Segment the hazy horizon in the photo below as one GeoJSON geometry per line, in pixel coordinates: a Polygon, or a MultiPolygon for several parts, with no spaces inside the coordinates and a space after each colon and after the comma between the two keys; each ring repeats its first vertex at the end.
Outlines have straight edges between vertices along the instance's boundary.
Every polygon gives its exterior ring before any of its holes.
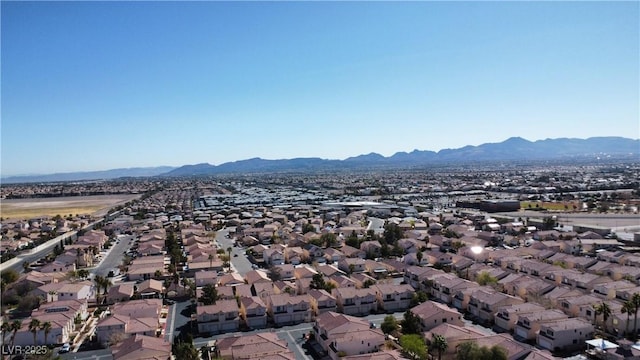
{"type": "Polygon", "coordinates": [[[551,138],[586,138],[606,135],[640,139],[640,38],[637,24],[640,4],[636,2],[258,2],[1,2],[2,84],[1,177],[205,163],[216,164],[258,157],[268,159],[307,157],[341,159],[373,152],[386,156],[402,151],[442,149],[501,142],[515,135],[533,141],[551,138]]]}

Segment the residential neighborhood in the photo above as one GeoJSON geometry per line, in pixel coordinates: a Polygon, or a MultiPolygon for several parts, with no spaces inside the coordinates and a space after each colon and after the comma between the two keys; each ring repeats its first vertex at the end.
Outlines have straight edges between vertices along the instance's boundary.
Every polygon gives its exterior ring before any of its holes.
{"type": "MultiPolygon", "coordinates": [[[[319,176],[312,187],[293,186],[287,177],[269,179],[270,183],[215,179],[177,180],[155,189],[111,211],[103,218],[36,219],[2,220],[4,250],[28,240],[32,229],[41,234],[43,226],[55,227],[55,249],[43,259],[18,264],[21,255],[2,264],[16,264],[3,273],[2,303],[3,307],[2,340],[10,346],[49,346],[61,356],[105,351],[114,359],[190,359],[191,353],[203,358],[400,359],[418,355],[407,342],[417,335],[431,358],[454,359],[464,346],[496,347],[512,360],[565,358],[586,352],[592,339],[603,339],[616,346],[598,350],[609,359],[640,356],[640,346],[635,345],[638,329],[637,314],[640,307],[640,256],[634,242],[639,234],[638,191],[614,190],[582,198],[576,193],[541,192],[540,182],[528,183],[529,195],[507,195],[518,182],[512,175],[509,187],[429,187],[398,177],[373,189],[366,178],[337,192],[337,183],[319,176]],[[529,210],[555,202],[567,205],[566,211],[529,210]],[[481,209],[484,200],[505,210],[488,212],[481,209]]],[[[494,181],[506,174],[482,173],[494,181]]]]}

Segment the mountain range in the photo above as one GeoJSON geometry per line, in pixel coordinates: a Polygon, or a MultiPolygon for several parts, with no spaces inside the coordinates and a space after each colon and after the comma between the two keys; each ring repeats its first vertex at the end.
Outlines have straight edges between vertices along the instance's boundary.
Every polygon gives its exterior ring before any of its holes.
{"type": "Polygon", "coordinates": [[[176,167],[133,168],[91,172],[62,173],[48,175],[7,177],[2,179],[3,183],[42,182],[111,179],[123,177],[149,177],[153,176],[174,177],[242,173],[328,171],[332,170],[415,167],[451,163],[461,164],[478,162],[505,161],[521,161],[560,160],[605,158],[609,156],[629,158],[640,161],[640,140],[620,137],[595,137],[586,139],[564,138],[529,141],[520,137],[513,137],[499,143],[487,143],[476,146],[471,145],[456,149],[444,149],[439,151],[417,150],[410,152],[400,152],[388,157],[375,153],[365,154],[341,160],[335,160],[316,158],[299,158],[271,160],[256,158],[224,163],[217,166],[205,163],[176,167]]]}
{"type": "Polygon", "coordinates": [[[282,172],[286,171],[297,172],[312,170],[325,170],[375,168],[391,168],[424,166],[434,164],[456,163],[460,164],[478,162],[503,161],[556,160],[581,158],[585,159],[610,156],[622,156],[636,158],[640,155],[640,140],[617,137],[596,137],[585,139],[574,139],[566,138],[539,140],[534,142],[518,137],[512,137],[500,143],[487,143],[476,146],[471,145],[456,149],[444,149],[437,152],[417,150],[410,152],[398,152],[388,158],[374,152],[341,160],[332,160],[317,158],[301,158],[274,160],[257,158],[225,163],[216,166],[207,163],[182,166],[163,175],[169,177],[239,173],[282,172]]]}

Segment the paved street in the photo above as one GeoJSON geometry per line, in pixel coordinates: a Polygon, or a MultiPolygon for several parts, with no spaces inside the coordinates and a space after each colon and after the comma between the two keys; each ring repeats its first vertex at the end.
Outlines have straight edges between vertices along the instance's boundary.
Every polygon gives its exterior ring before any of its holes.
{"type": "Polygon", "coordinates": [[[53,251],[54,247],[59,244],[61,239],[65,239],[71,236],[75,238],[76,232],[72,232],[61,235],[39,246],[35,249],[21,252],[17,257],[6,262],[1,265],[1,271],[4,271],[8,269],[12,269],[19,273],[24,271],[22,265],[25,261],[31,263],[43,258],[53,251]]]}
{"type": "Polygon", "coordinates": [[[130,235],[118,235],[119,242],[113,241],[111,247],[105,254],[103,259],[97,266],[90,270],[94,275],[107,276],[110,270],[113,270],[119,266],[122,262],[124,255],[123,253],[127,251],[131,248],[134,237],[130,235]]]}
{"type": "Polygon", "coordinates": [[[235,246],[233,238],[227,238],[229,232],[226,228],[217,232],[215,240],[215,244],[226,251],[227,247],[232,247],[232,254],[231,261],[233,270],[243,276],[247,273],[252,270],[252,264],[247,258],[245,254],[246,250],[235,246]]]}
{"type": "Polygon", "coordinates": [[[168,341],[172,341],[176,336],[180,334],[180,329],[189,323],[190,317],[182,314],[187,308],[191,303],[190,299],[185,301],[177,302],[169,308],[169,312],[166,325],[165,332],[165,339],[168,341]]]}

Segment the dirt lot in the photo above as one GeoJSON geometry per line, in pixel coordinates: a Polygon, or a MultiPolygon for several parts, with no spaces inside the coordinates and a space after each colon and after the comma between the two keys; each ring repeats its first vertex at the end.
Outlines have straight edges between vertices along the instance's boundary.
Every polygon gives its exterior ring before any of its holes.
{"type": "Polygon", "coordinates": [[[65,216],[70,214],[75,215],[90,214],[96,216],[102,216],[110,209],[116,206],[127,202],[139,197],[141,195],[101,195],[99,196],[90,196],[68,197],[28,199],[3,199],[0,203],[0,216],[6,219],[26,219],[41,216],[51,216],[60,215],[65,216]]]}

